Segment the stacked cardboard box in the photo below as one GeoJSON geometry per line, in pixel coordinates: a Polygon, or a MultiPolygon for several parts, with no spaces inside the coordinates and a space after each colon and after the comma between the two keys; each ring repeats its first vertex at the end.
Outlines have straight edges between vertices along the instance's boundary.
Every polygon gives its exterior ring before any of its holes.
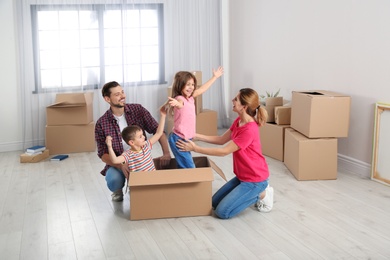
{"type": "Polygon", "coordinates": [[[85,93],[71,93],[57,94],[56,97],[55,103],[46,108],[47,123],[46,124],[46,146],[49,150],[51,155],[53,154],[83,152],[90,152],[95,151],[96,147],[94,136],[94,132],[95,124],[93,120],[93,92],[87,92],[85,93]]]}
{"type": "Polygon", "coordinates": [[[321,90],[316,91],[292,91],[291,118],[291,129],[286,130],[285,135],[285,142],[284,163],[297,180],[324,180],[337,178],[337,138],[348,137],[350,108],[350,97],[343,94],[321,90]]]}
{"type": "MultiPolygon", "coordinates": [[[[207,135],[217,135],[217,122],[218,120],[216,111],[208,109],[204,109],[203,106],[202,95],[195,98],[196,120],[196,133],[207,135]]],[[[202,71],[192,71],[197,80],[197,87],[199,87],[203,84],[202,79],[202,71]]],[[[173,119],[170,117],[168,117],[167,122],[166,132],[169,133],[172,131],[173,125],[173,119]]],[[[170,98],[172,95],[172,87],[168,87],[167,93],[170,98]]]]}
{"type": "Polygon", "coordinates": [[[268,116],[267,122],[260,129],[260,138],[262,146],[262,153],[265,155],[280,161],[284,161],[284,135],[286,129],[290,127],[291,107],[287,106],[283,106],[283,97],[267,97],[265,103],[265,109],[267,110],[268,116]]]}

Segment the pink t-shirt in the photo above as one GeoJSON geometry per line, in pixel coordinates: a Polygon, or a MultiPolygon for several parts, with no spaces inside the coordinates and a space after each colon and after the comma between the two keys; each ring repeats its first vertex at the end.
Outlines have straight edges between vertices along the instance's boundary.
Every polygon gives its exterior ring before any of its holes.
{"type": "Polygon", "coordinates": [[[183,107],[179,109],[175,107],[174,110],[174,120],[173,133],[174,133],[182,138],[187,139],[192,139],[195,135],[196,125],[196,121],[195,104],[193,96],[187,99],[181,95],[176,97],[176,99],[183,101],[183,107]]]}
{"type": "Polygon", "coordinates": [[[259,127],[256,122],[249,122],[243,126],[239,127],[239,122],[240,118],[238,117],[234,122],[230,128],[231,132],[231,139],[240,149],[233,153],[233,169],[235,174],[239,180],[246,182],[259,182],[267,180],[269,177],[269,173],[268,166],[266,162],[265,158],[262,153],[259,130],[259,127]]]}

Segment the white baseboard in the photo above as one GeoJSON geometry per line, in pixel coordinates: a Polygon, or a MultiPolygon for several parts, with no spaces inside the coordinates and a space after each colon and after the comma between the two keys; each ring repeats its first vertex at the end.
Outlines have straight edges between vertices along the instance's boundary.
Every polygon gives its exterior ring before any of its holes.
{"type": "Polygon", "coordinates": [[[21,142],[4,143],[0,143],[0,152],[4,152],[19,151],[24,151],[25,148],[33,146],[39,144],[45,144],[45,140],[41,140],[37,141],[36,140],[34,141],[26,141],[25,143],[21,142]]]}
{"type": "Polygon", "coordinates": [[[338,154],[338,171],[340,172],[344,172],[358,175],[365,178],[371,178],[371,164],[366,163],[347,156],[340,154],[338,154]]]}

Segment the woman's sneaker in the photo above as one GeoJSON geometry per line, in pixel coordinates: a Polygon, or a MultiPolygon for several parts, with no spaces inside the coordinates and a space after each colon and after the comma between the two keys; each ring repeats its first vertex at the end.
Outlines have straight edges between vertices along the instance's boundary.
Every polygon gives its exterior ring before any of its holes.
{"type": "Polygon", "coordinates": [[[266,213],[271,211],[273,207],[273,202],[274,192],[273,188],[268,185],[266,189],[265,190],[266,194],[264,198],[262,199],[259,198],[255,205],[260,212],[266,213]]]}
{"type": "Polygon", "coordinates": [[[121,188],[120,190],[118,190],[112,193],[112,201],[118,202],[123,201],[123,192],[121,188]]]}

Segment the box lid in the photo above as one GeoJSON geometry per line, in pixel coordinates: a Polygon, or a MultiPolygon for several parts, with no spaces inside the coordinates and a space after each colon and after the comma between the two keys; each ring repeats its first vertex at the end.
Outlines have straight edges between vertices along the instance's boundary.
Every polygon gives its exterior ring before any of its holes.
{"type": "Polygon", "coordinates": [[[304,91],[291,91],[293,92],[306,95],[312,97],[319,97],[323,96],[324,97],[349,97],[349,95],[346,95],[341,93],[329,91],[323,90],[308,90],[304,91]]]}
{"type": "Polygon", "coordinates": [[[222,170],[212,161],[206,157],[193,157],[194,161],[197,168],[183,169],[177,169],[175,159],[171,159],[170,168],[172,169],[159,169],[158,159],[153,159],[156,166],[157,171],[139,172],[134,172],[130,173],[130,177],[129,184],[127,184],[131,187],[138,186],[155,185],[174,184],[184,183],[205,182],[209,182],[214,180],[214,176],[210,167],[216,171],[226,182],[227,180],[222,170]]]}
{"type": "Polygon", "coordinates": [[[87,92],[83,93],[65,93],[57,94],[56,97],[55,103],[49,106],[50,107],[73,107],[86,106],[92,103],[93,99],[93,92],[87,92]]]}

